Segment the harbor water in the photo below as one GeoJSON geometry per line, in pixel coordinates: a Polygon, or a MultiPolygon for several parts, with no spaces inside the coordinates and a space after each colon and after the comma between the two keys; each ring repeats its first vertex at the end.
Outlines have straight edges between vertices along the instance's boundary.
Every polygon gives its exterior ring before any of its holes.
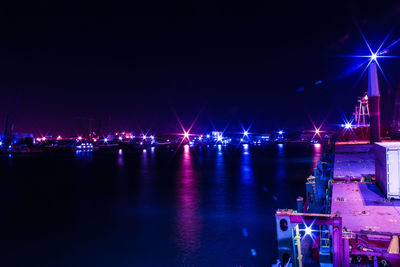
{"type": "Polygon", "coordinates": [[[274,216],[276,209],[284,207],[296,207],[296,197],[304,194],[304,182],[321,154],[321,146],[308,144],[270,144],[263,147],[243,145],[236,147],[183,147],[179,149],[156,148],[138,149],[118,149],[106,151],[80,152],[55,152],[13,155],[0,155],[1,182],[0,191],[1,266],[270,266],[278,258],[274,216]]]}

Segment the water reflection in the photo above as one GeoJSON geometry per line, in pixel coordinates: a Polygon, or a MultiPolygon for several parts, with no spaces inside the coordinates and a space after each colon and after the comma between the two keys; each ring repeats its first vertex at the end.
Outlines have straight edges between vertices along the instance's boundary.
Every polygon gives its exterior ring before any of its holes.
{"type": "Polygon", "coordinates": [[[200,247],[200,238],[201,218],[199,208],[199,193],[196,187],[197,182],[196,179],[197,178],[192,161],[190,149],[188,145],[185,144],[178,173],[177,192],[178,203],[176,223],[177,243],[182,253],[182,262],[185,264],[200,247]]]}
{"type": "Polygon", "coordinates": [[[215,206],[216,208],[217,214],[220,215],[224,214],[225,208],[226,210],[227,194],[227,189],[226,174],[224,156],[221,145],[218,145],[218,150],[216,154],[215,163],[215,172],[214,176],[215,178],[215,182],[214,186],[215,192],[213,192],[215,206]]]}
{"type": "Polygon", "coordinates": [[[92,160],[93,158],[92,150],[77,150],[75,151],[76,157],[76,159],[83,160],[92,160]]]}
{"type": "Polygon", "coordinates": [[[277,144],[278,153],[277,158],[277,162],[276,169],[277,167],[276,178],[279,180],[281,180],[285,178],[286,174],[286,170],[285,163],[287,159],[285,157],[284,148],[284,144],[277,144]]]}
{"type": "Polygon", "coordinates": [[[243,144],[240,162],[240,177],[241,183],[239,186],[239,191],[240,207],[247,209],[245,210],[255,208],[253,203],[255,198],[255,193],[253,190],[254,181],[253,170],[251,164],[251,158],[249,146],[248,144],[243,144]]]}
{"type": "Polygon", "coordinates": [[[124,164],[123,153],[122,149],[119,149],[118,152],[118,159],[117,161],[118,165],[122,167],[124,164]]]}
{"type": "Polygon", "coordinates": [[[251,185],[253,182],[253,173],[251,165],[251,161],[250,157],[249,148],[248,144],[244,144],[243,147],[241,161],[240,169],[241,173],[241,178],[242,184],[251,185]]]}
{"type": "Polygon", "coordinates": [[[313,147],[312,157],[313,165],[313,169],[317,167],[317,164],[322,155],[322,145],[320,144],[314,144],[313,147]]]}

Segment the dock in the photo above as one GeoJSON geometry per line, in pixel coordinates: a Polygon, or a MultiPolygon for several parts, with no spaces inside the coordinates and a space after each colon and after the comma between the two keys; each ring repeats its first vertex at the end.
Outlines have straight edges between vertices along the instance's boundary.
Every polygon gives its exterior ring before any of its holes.
{"type": "Polygon", "coordinates": [[[376,158],[375,145],[365,141],[337,142],[325,158],[322,158],[314,172],[306,181],[306,199],[298,198],[298,210],[278,210],[276,215],[280,262],[289,266],[400,266],[399,238],[400,234],[400,199],[387,198],[376,181],[375,158],[376,158]],[[309,247],[303,244],[311,241],[313,242],[312,252],[309,247]]]}

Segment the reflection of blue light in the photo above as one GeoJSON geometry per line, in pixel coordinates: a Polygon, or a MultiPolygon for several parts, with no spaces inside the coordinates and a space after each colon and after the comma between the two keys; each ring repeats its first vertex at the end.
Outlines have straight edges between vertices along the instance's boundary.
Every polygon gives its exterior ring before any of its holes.
{"type": "Polygon", "coordinates": [[[148,151],[145,149],[143,149],[143,153],[146,153],[148,151]]]}
{"type": "Polygon", "coordinates": [[[251,249],[251,253],[254,258],[257,254],[255,249],[251,249]]]}
{"type": "Polygon", "coordinates": [[[218,148],[219,151],[220,149],[221,151],[222,147],[219,143],[218,148]]]}

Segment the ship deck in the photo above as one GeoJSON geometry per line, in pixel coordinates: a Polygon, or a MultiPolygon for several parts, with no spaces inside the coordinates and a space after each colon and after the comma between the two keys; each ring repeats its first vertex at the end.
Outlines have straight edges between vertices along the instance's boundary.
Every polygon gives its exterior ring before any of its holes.
{"type": "Polygon", "coordinates": [[[363,144],[341,144],[336,146],[335,151],[335,159],[333,176],[335,181],[332,190],[332,197],[331,214],[339,213],[342,217],[343,225],[346,229],[357,232],[362,231],[387,232],[400,234],[400,200],[394,200],[388,201],[374,182],[369,183],[355,182],[350,179],[343,180],[344,177],[357,178],[365,177],[369,175],[375,176],[375,165],[373,149],[373,145],[363,144]]]}

